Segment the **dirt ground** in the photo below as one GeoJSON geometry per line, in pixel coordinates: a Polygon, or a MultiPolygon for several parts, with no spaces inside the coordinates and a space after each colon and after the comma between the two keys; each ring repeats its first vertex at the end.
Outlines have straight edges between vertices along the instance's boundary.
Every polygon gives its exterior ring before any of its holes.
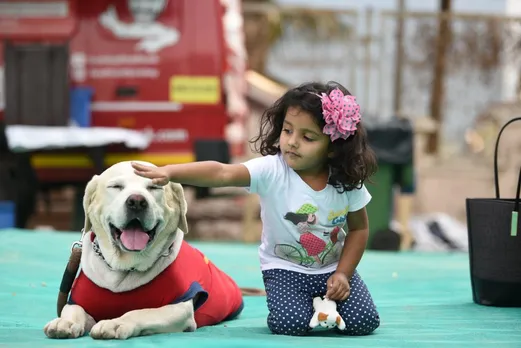
{"type": "MultiPolygon", "coordinates": [[[[491,163],[478,159],[467,157],[460,156],[452,158],[436,160],[424,157],[418,161],[417,170],[417,190],[414,196],[414,207],[413,214],[420,214],[438,212],[446,213],[463,222],[466,220],[465,207],[465,198],[486,197],[494,197],[493,174],[491,163]]],[[[247,204],[254,206],[254,211],[249,214],[257,214],[256,200],[248,199],[248,195],[243,190],[228,190],[227,196],[196,201],[193,197],[193,193],[189,189],[186,193],[189,204],[189,220],[191,232],[187,237],[195,239],[208,239],[212,240],[221,239],[244,240],[244,214],[249,212],[245,208],[247,204]]],[[[72,218],[72,201],[74,192],[69,187],[60,191],[53,192],[51,210],[47,212],[43,199],[39,199],[37,212],[30,221],[29,228],[48,228],[69,231],[72,218]]],[[[513,197],[517,174],[511,169],[509,173],[501,172],[501,187],[505,196],[513,197]]]]}
{"type": "MultiPolygon", "coordinates": [[[[437,158],[427,156],[422,150],[424,138],[418,134],[416,141],[415,163],[417,178],[417,189],[414,195],[413,215],[439,212],[446,213],[462,222],[466,222],[465,202],[467,198],[483,198],[494,197],[493,164],[489,143],[487,150],[478,155],[467,153],[451,153],[447,149],[437,158]]],[[[187,238],[217,240],[221,239],[254,241],[258,239],[260,224],[254,220],[258,217],[258,202],[255,197],[249,196],[241,189],[223,191],[227,196],[196,201],[193,197],[193,192],[186,191],[189,208],[188,218],[191,231],[187,238]],[[245,219],[245,214],[249,214],[254,219],[245,219]]],[[[48,213],[42,199],[39,200],[37,212],[30,221],[28,228],[48,228],[69,231],[72,218],[72,200],[74,192],[69,187],[57,192],[53,192],[51,197],[52,205],[48,213]]],[[[502,197],[514,197],[521,160],[521,133],[516,129],[505,134],[500,150],[499,162],[502,197]]],[[[254,119],[249,125],[251,133],[258,127],[254,119]]]]}

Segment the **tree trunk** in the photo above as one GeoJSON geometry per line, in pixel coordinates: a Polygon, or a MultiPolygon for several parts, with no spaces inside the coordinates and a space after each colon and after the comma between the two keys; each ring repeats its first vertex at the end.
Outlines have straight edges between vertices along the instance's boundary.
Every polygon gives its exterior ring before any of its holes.
{"type": "MultiPolygon", "coordinates": [[[[446,67],[446,53],[451,38],[450,21],[445,17],[440,18],[436,46],[436,54],[434,70],[430,108],[431,115],[437,126],[433,134],[429,136],[427,144],[427,153],[432,154],[438,153],[440,138],[440,131],[442,127],[443,119],[443,108],[445,100],[445,93],[444,79],[446,67]]],[[[451,0],[440,0],[440,12],[443,14],[449,14],[451,10],[451,0]]]]}

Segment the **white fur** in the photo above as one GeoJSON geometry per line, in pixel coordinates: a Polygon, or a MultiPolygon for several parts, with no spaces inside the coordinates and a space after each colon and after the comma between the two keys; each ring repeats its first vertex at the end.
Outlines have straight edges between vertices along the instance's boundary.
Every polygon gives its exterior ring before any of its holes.
{"type": "Polygon", "coordinates": [[[115,270],[111,270],[105,261],[95,254],[90,237],[92,232],[87,233],[83,239],[83,249],[81,261],[83,273],[98,286],[108,289],[113,292],[122,292],[131,290],[139,287],[149,282],[153,279],[172,263],[178,255],[183,238],[183,234],[179,229],[173,244],[173,248],[171,252],[167,254],[168,256],[161,257],[153,264],[151,268],[143,272],[131,272],[115,270]]]}
{"type": "MultiPolygon", "coordinates": [[[[184,235],[187,231],[186,214],[186,203],[181,185],[171,184],[159,189],[150,189],[151,180],[136,176],[129,162],[121,162],[109,168],[98,176],[94,176],[86,187],[84,199],[85,221],[85,231],[81,264],[82,271],[97,285],[118,292],[131,290],[149,282],[175,260],[179,252],[184,235]],[[118,242],[113,240],[110,231],[109,222],[122,229],[128,221],[124,203],[130,194],[140,194],[148,201],[148,207],[142,223],[147,231],[157,225],[156,236],[145,249],[139,252],[128,252],[121,248],[118,242]],[[90,237],[92,232],[95,233],[104,260],[95,253],[90,237]]],[[[124,339],[135,336],[174,332],[192,331],[196,329],[192,300],[155,309],[134,310],[112,320],[104,320],[97,323],[79,305],[66,305],[62,311],[60,317],[49,322],[44,328],[45,334],[51,338],[77,338],[90,331],[90,337],[107,339],[111,338],[124,339]]]]}
{"type": "Polygon", "coordinates": [[[333,301],[326,298],[322,299],[321,297],[315,297],[313,300],[313,305],[315,312],[310,322],[309,326],[312,328],[319,326],[329,329],[337,327],[341,330],[345,330],[345,323],[337,311],[337,303],[333,301]],[[319,316],[325,317],[326,318],[320,321],[319,316]]]}
{"type": "MultiPolygon", "coordinates": [[[[187,233],[186,212],[186,202],[181,185],[172,183],[161,189],[150,190],[151,180],[135,175],[129,162],[121,162],[105,170],[101,175],[93,177],[87,186],[84,198],[84,208],[86,217],[84,230],[88,231],[92,230],[96,233],[101,251],[106,261],[113,270],[126,271],[130,269],[147,271],[170,246],[176,237],[177,228],[187,233]],[[142,222],[146,230],[158,225],[154,241],[144,250],[138,253],[134,252],[126,252],[115,246],[111,236],[109,224],[111,223],[121,229],[128,221],[126,214],[125,201],[132,194],[140,194],[147,200],[149,206],[142,222]],[[122,189],[113,187],[118,184],[122,189]]],[[[150,165],[149,163],[141,162],[150,165]]]]}

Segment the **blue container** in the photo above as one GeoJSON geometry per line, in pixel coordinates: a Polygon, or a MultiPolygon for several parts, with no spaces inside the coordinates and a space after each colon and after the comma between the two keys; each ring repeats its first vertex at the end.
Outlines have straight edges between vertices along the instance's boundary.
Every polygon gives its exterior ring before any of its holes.
{"type": "Polygon", "coordinates": [[[75,87],[70,90],[70,116],[71,120],[76,126],[81,127],[91,127],[91,114],[90,107],[93,94],[93,89],[89,87],[75,87]]]}
{"type": "Polygon", "coordinates": [[[15,228],[15,203],[11,201],[0,201],[0,229],[15,228]]]}

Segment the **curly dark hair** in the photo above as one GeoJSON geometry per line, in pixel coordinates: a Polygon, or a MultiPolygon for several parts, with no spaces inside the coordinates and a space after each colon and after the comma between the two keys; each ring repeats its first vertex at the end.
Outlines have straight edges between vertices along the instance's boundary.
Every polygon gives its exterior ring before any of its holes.
{"type": "MultiPolygon", "coordinates": [[[[274,155],[280,153],[279,141],[286,113],[289,107],[297,107],[313,116],[314,121],[322,130],[326,123],[323,117],[321,100],[316,94],[329,93],[336,88],[340,89],[346,96],[352,94],[340,84],[332,81],[325,84],[316,82],[305,83],[288,91],[262,114],[260,134],[249,141],[255,146],[254,150],[262,155],[274,155]]],[[[340,138],[330,143],[330,149],[332,153],[327,162],[331,172],[328,183],[336,188],[339,193],[361,188],[364,182],[377,171],[377,162],[375,154],[368,144],[367,139],[367,134],[361,122],[359,122],[355,135],[344,139],[340,138]]]]}

